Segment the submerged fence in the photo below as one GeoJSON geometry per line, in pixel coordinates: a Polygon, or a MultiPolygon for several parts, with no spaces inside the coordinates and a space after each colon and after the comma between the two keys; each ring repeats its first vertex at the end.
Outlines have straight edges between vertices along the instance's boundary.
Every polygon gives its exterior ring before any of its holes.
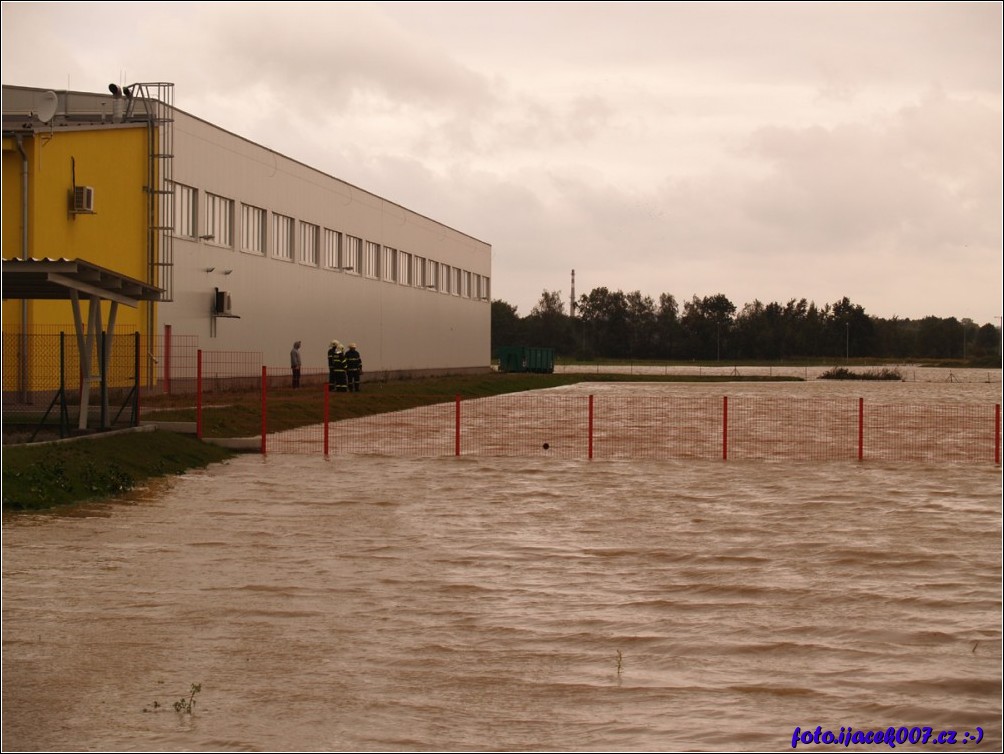
{"type": "Polygon", "coordinates": [[[330,394],[326,388],[317,398],[324,401],[324,420],[318,424],[273,434],[268,433],[267,408],[263,411],[262,453],[379,454],[426,456],[467,455],[516,456],[549,456],[572,459],[688,459],[817,461],[852,460],[1000,463],[1001,425],[1000,404],[891,405],[864,401],[752,397],[728,398],[520,393],[470,400],[460,399],[386,414],[329,422],[329,401],[354,399],[351,395],[330,394]]]}
{"type": "MultiPolygon", "coordinates": [[[[269,389],[290,386],[288,369],[265,370],[257,352],[201,351],[190,338],[176,338],[170,347],[131,335],[96,341],[95,350],[108,349],[107,372],[95,376],[96,393],[89,409],[95,428],[138,424],[143,358],[157,354],[161,382],[150,389],[154,392],[194,394],[199,436],[204,396],[219,405],[224,393],[261,391],[260,451],[264,453],[313,453],[327,456],[360,453],[426,456],[465,455],[538,456],[578,459],[844,460],[872,460],[989,463],[1000,464],[1001,424],[999,403],[895,403],[849,399],[661,394],[531,392],[476,399],[428,400],[429,405],[366,417],[331,421],[333,402],[359,400],[359,395],[330,394],[324,369],[305,370],[299,394],[316,396],[316,424],[278,433],[269,430],[269,389]]],[[[81,367],[76,349],[67,348],[66,336],[58,333],[30,340],[32,363],[45,364],[49,382],[27,381],[14,369],[15,360],[4,359],[4,435],[23,423],[29,435],[45,424],[56,424],[63,435],[83,416],[81,367]]],[[[24,339],[9,342],[5,334],[4,346],[16,350],[24,339]]]]}

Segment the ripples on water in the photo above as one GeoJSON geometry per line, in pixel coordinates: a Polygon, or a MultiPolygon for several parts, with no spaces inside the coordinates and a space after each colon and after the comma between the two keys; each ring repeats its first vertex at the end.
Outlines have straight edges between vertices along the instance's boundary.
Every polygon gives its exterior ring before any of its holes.
{"type": "Polygon", "coordinates": [[[790,749],[793,728],[873,729],[904,725],[986,732],[979,751],[1001,748],[1001,475],[995,466],[592,461],[546,459],[337,457],[243,457],[135,494],[123,502],[88,505],[71,512],[3,518],[3,743],[5,749],[406,749],[579,750],[790,749]],[[178,715],[169,706],[195,683],[202,684],[193,716],[178,715]]]}

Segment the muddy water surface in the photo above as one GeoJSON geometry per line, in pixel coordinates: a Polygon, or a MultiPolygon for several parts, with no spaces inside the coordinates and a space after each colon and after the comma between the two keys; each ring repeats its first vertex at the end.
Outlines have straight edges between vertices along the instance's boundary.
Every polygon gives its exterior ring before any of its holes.
{"type": "Polygon", "coordinates": [[[958,741],[983,729],[983,741],[965,750],[1001,749],[1001,479],[999,466],[960,464],[584,461],[555,458],[397,458],[373,454],[331,458],[297,455],[247,456],[135,492],[127,498],[59,513],[5,516],[3,523],[3,745],[6,749],[215,750],[648,750],[689,749],[790,750],[793,729],[869,730],[903,726],[957,731],[958,741]],[[172,703],[200,683],[192,715],[175,713],[172,703]]]}

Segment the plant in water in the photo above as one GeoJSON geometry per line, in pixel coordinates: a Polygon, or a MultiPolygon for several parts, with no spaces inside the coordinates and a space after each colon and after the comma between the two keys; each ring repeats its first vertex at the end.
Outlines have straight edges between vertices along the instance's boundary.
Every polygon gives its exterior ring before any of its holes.
{"type": "Polygon", "coordinates": [[[835,367],[820,375],[819,379],[842,380],[872,380],[901,381],[903,378],[898,369],[883,368],[877,371],[863,372],[865,373],[854,372],[843,367],[835,367]]]}
{"type": "Polygon", "coordinates": [[[176,712],[184,714],[192,714],[195,703],[195,697],[201,690],[201,684],[192,684],[188,697],[184,696],[174,703],[174,708],[176,712]]]}
{"type": "Polygon", "coordinates": [[[621,673],[622,669],[622,654],[621,650],[617,650],[617,671],[618,677],[621,673]]]}

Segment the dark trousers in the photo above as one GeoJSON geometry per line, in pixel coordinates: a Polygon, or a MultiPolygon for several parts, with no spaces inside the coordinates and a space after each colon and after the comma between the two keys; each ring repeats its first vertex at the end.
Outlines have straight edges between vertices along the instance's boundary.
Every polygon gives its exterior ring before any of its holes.
{"type": "Polygon", "coordinates": [[[300,385],[300,380],[301,368],[297,366],[298,367],[291,367],[292,373],[292,387],[297,389],[300,385]]]}
{"type": "Polygon", "coordinates": [[[351,370],[347,372],[348,390],[351,392],[360,392],[360,372],[351,370]]]}

